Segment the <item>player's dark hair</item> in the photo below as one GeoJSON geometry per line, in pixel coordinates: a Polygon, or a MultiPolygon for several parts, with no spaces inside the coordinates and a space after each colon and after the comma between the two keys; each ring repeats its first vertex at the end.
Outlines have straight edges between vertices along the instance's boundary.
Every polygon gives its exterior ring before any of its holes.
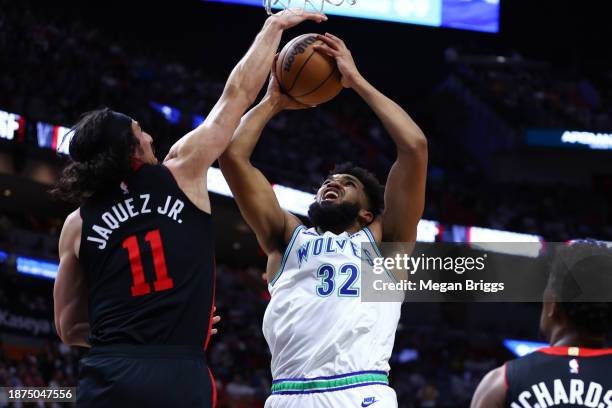
{"type": "Polygon", "coordinates": [[[132,131],[130,118],[106,108],[84,113],[77,124],[70,130],[74,132],[69,145],[69,161],[63,171],[57,184],[51,192],[55,197],[71,202],[78,202],[110,187],[118,185],[131,170],[131,160],[138,142],[132,131]]]}
{"type": "Polygon", "coordinates": [[[557,302],[572,327],[580,332],[596,336],[604,336],[612,326],[612,303],[600,301],[586,302],[576,302],[571,300],[581,295],[587,298],[591,296],[598,298],[593,300],[604,300],[596,294],[610,289],[607,283],[612,281],[612,251],[603,243],[593,240],[578,240],[557,249],[551,264],[551,273],[549,279],[549,286],[554,292],[557,298],[557,302]]]}
{"type": "Polygon", "coordinates": [[[364,189],[368,202],[369,206],[368,210],[376,216],[380,214],[384,206],[384,187],[374,174],[363,168],[356,166],[349,162],[346,162],[335,166],[328,175],[328,177],[338,174],[348,174],[355,177],[364,185],[364,189]]]}

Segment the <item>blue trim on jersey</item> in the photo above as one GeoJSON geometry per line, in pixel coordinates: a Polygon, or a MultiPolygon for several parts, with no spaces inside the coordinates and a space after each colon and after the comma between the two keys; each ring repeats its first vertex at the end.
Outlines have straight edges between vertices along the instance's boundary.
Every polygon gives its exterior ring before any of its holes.
{"type": "MultiPolygon", "coordinates": [[[[371,231],[367,225],[364,229],[363,229],[374,248],[375,251],[379,257],[383,258],[383,256],[377,243],[371,231]]],[[[385,270],[390,278],[396,283],[399,283],[398,279],[395,276],[395,275],[386,268],[385,269],[385,270]]]]}
{"type": "Polygon", "coordinates": [[[340,391],[355,388],[373,385],[381,385],[385,386],[390,387],[389,384],[382,382],[366,382],[368,383],[363,383],[342,387],[325,390],[319,390],[297,391],[281,391],[273,392],[272,395],[290,395],[303,394],[326,393],[340,391]]]}
{"type": "Polygon", "coordinates": [[[381,252],[373,235],[370,229],[367,226],[363,228],[363,230],[366,234],[368,238],[372,244],[378,256],[382,258],[383,257],[381,252]]]}
{"type": "Polygon", "coordinates": [[[292,235],[291,239],[287,247],[283,256],[281,264],[278,271],[277,271],[276,275],[270,283],[271,286],[273,286],[282,274],[284,270],[285,265],[291,250],[298,235],[301,230],[305,228],[304,225],[298,225],[294,231],[292,235]]]}
{"type": "Polygon", "coordinates": [[[324,376],[308,378],[285,378],[271,381],[273,384],[278,382],[295,381],[303,381],[326,380],[330,380],[342,378],[351,376],[367,374],[377,374],[388,375],[387,371],[381,371],[372,370],[368,371],[361,371],[348,373],[344,374],[329,376],[324,376]]]}

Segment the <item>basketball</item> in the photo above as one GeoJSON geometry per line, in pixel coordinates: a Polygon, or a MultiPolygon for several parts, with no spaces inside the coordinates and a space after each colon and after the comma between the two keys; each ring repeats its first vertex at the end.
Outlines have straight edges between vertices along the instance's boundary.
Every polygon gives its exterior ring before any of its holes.
{"type": "Polygon", "coordinates": [[[299,36],[287,43],[280,53],[276,64],[276,75],[280,85],[284,92],[299,102],[308,105],[319,105],[332,99],[339,94],[343,87],[341,83],[341,76],[336,64],[335,59],[314,49],[314,45],[324,44],[316,38],[317,34],[310,33],[299,36]]]}

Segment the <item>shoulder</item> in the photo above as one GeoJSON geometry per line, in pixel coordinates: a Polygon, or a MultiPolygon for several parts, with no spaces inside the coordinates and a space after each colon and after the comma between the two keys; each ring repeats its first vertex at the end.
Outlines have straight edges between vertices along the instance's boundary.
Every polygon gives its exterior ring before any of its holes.
{"type": "Polygon", "coordinates": [[[82,223],[82,218],[80,212],[80,208],[77,209],[70,213],[66,218],[62,229],[62,233],[72,231],[77,229],[80,230],[82,223]]]}
{"type": "Polygon", "coordinates": [[[292,239],[298,235],[302,231],[306,231],[307,229],[297,217],[292,214],[288,212],[284,212],[285,222],[285,226],[283,234],[283,241],[285,245],[288,245],[292,239]]]}
{"type": "Polygon", "coordinates": [[[506,380],[506,365],[503,365],[489,372],[482,380],[478,386],[474,395],[471,406],[472,408],[487,407],[503,407],[505,403],[507,389],[506,380]]]}
{"type": "Polygon", "coordinates": [[[157,166],[168,174],[169,178],[197,208],[206,213],[211,215],[211,206],[207,188],[207,180],[208,168],[197,174],[192,172],[185,172],[184,168],[180,166],[177,160],[167,160],[157,166]]]}
{"type": "Polygon", "coordinates": [[[383,240],[383,230],[382,215],[380,215],[376,217],[374,221],[365,227],[369,230],[377,244],[382,242],[383,240]]]}
{"type": "Polygon", "coordinates": [[[68,251],[72,251],[76,255],[78,255],[79,250],[82,226],[82,218],[80,212],[80,207],[67,216],[62,228],[59,245],[60,256],[68,251]]]}

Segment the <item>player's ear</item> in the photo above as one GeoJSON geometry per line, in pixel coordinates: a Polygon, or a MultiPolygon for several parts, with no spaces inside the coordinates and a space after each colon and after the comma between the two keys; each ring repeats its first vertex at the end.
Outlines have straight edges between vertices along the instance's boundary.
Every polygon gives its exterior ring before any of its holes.
{"type": "Polygon", "coordinates": [[[561,307],[561,304],[556,301],[552,302],[551,301],[548,310],[548,315],[551,320],[555,322],[563,322],[565,319],[565,315],[561,307]]]}
{"type": "Polygon", "coordinates": [[[367,225],[369,225],[374,219],[374,214],[368,210],[366,209],[361,209],[358,216],[362,224],[367,225]]]}

